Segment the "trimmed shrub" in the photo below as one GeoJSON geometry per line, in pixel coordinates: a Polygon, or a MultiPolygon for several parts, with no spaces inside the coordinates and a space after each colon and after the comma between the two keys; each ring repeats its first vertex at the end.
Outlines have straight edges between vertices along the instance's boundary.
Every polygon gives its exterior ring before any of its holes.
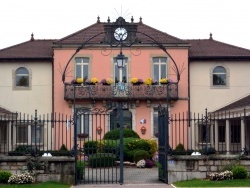
{"type": "Polygon", "coordinates": [[[98,143],[98,152],[103,153],[112,153],[118,155],[119,155],[119,142],[115,140],[103,140],[99,142],[98,143]]]}
{"type": "MultiPolygon", "coordinates": [[[[118,128],[113,130],[112,130],[108,132],[104,135],[103,139],[107,140],[107,139],[111,140],[115,140],[120,139],[120,128],[118,128]]],[[[134,131],[132,129],[128,129],[126,127],[123,131],[123,138],[130,138],[128,137],[135,138],[140,138],[138,134],[134,131]]]]}
{"type": "Polygon", "coordinates": [[[216,152],[215,148],[211,147],[209,147],[207,148],[202,149],[201,148],[200,153],[206,155],[215,154],[216,152]]]}
{"type": "Polygon", "coordinates": [[[141,160],[144,159],[145,160],[150,158],[150,157],[149,153],[145,150],[135,150],[134,153],[134,162],[136,162],[136,163],[141,160]]]}
{"type": "Polygon", "coordinates": [[[13,174],[11,172],[7,171],[0,171],[0,183],[8,183],[8,181],[9,177],[13,174]]]}
{"type": "Polygon", "coordinates": [[[33,146],[29,145],[20,145],[18,146],[17,146],[15,150],[10,152],[9,153],[10,156],[19,156],[26,155],[31,154],[29,155],[34,155],[38,152],[40,151],[33,146]]]}
{"type": "Polygon", "coordinates": [[[62,145],[59,150],[60,151],[68,151],[67,146],[66,148],[65,144],[62,144],[62,145]]]}
{"type": "Polygon", "coordinates": [[[95,153],[97,154],[90,155],[89,158],[88,162],[89,166],[93,168],[100,167],[110,167],[115,165],[115,163],[116,159],[117,159],[115,154],[109,153],[95,153]]]}
{"type": "Polygon", "coordinates": [[[97,153],[98,146],[98,142],[96,141],[88,141],[84,143],[84,154],[88,156],[89,155],[91,155],[97,153]]]}
{"type": "Polygon", "coordinates": [[[173,155],[185,155],[186,153],[186,151],[183,144],[182,145],[181,143],[177,145],[175,150],[173,150],[173,155]]]}
{"type": "Polygon", "coordinates": [[[246,179],[248,174],[247,171],[247,170],[244,166],[238,165],[239,166],[235,166],[232,170],[234,180],[235,179],[246,179]]]}

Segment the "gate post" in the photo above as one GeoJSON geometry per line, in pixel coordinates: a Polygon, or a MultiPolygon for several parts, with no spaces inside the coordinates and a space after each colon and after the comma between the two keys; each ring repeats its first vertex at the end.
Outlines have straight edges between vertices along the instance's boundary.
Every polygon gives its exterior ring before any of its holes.
{"type": "Polygon", "coordinates": [[[123,167],[124,163],[123,165],[124,160],[123,147],[123,123],[124,125],[123,120],[123,111],[122,104],[123,106],[122,102],[119,102],[118,104],[118,108],[120,128],[120,142],[119,149],[120,153],[119,151],[120,163],[120,178],[119,182],[121,186],[122,185],[124,181],[124,176],[123,169],[124,165],[123,167]]]}
{"type": "Polygon", "coordinates": [[[168,108],[164,108],[160,106],[159,105],[158,114],[158,133],[159,131],[158,140],[159,159],[159,164],[158,168],[159,172],[159,180],[164,181],[162,182],[168,183],[168,162],[169,144],[169,130],[168,132],[169,119],[168,108]]]}

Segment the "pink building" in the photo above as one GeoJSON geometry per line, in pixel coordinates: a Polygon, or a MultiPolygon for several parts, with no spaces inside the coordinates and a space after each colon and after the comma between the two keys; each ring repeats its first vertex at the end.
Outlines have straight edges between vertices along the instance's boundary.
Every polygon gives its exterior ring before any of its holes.
{"type": "Polygon", "coordinates": [[[53,46],[54,52],[54,111],[58,113],[67,114],[73,114],[74,108],[91,110],[103,108],[108,109],[108,117],[97,123],[94,119],[83,118],[77,124],[77,134],[84,133],[88,134],[90,137],[103,136],[105,132],[119,127],[119,121],[117,118],[117,109],[116,104],[122,104],[124,127],[132,129],[138,133],[140,137],[148,139],[157,138],[158,133],[157,110],[160,103],[162,107],[167,107],[171,113],[188,112],[188,52],[189,44],[185,41],[162,32],[143,23],[141,19],[136,24],[131,18],[131,22],[127,22],[121,17],[114,22],[101,22],[98,17],[97,22],[92,25],[54,42],[53,46]],[[117,68],[116,56],[121,53],[125,56],[125,63],[124,68],[117,68]],[[80,84],[72,84],[77,78],[81,78],[80,84]],[[102,84],[105,79],[112,82],[110,85],[102,84]],[[92,80],[99,81],[94,85],[90,85],[88,82],[92,80]],[[139,79],[140,85],[131,83],[139,79]],[[97,127],[101,128],[101,133],[97,135],[97,127]],[[165,77],[168,85],[163,84],[165,77]]]}

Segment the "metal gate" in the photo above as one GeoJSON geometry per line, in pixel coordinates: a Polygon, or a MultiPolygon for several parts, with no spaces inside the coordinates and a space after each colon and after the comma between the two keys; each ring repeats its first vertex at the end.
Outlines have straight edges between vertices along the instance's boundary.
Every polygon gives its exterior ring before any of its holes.
{"type": "MultiPolygon", "coordinates": [[[[98,108],[93,109],[79,108],[75,108],[74,119],[74,147],[73,151],[75,155],[75,184],[91,184],[110,183],[108,184],[118,183],[123,184],[123,148],[123,138],[124,137],[120,136],[120,140],[107,140],[103,139],[104,134],[109,131],[110,114],[108,109],[98,108]]],[[[123,128],[124,127],[120,126],[120,135],[123,135],[123,128]]],[[[118,118],[122,121],[122,113],[120,109],[121,113],[118,118]]]]}
{"type": "Polygon", "coordinates": [[[158,114],[158,126],[159,131],[158,140],[158,148],[159,156],[158,160],[159,164],[159,180],[164,181],[162,182],[168,183],[168,163],[169,145],[169,123],[169,119],[168,108],[164,108],[160,106],[159,105],[158,114]]]}

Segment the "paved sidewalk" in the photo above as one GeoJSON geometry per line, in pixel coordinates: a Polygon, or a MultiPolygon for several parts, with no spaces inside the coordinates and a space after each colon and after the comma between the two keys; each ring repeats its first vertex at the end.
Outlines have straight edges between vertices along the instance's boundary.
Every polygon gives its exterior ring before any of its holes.
{"type": "Polygon", "coordinates": [[[116,184],[84,184],[73,186],[71,187],[74,188],[87,188],[91,187],[94,188],[92,187],[107,188],[116,188],[114,187],[121,188],[136,188],[134,187],[139,188],[173,188],[175,187],[170,185],[166,184],[161,183],[163,184],[156,183],[158,184],[122,184],[124,185],[116,184]]]}

